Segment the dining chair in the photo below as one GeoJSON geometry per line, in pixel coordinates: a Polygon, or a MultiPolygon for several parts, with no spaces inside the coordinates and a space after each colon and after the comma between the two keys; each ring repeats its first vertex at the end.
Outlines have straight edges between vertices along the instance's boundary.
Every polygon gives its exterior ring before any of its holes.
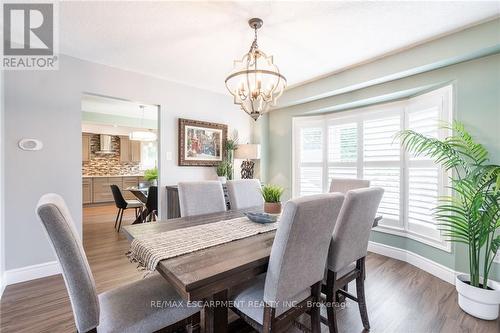
{"type": "Polygon", "coordinates": [[[116,207],[118,208],[118,212],[115,221],[115,230],[118,224],[118,231],[120,231],[123,216],[123,212],[128,209],[135,209],[135,218],[139,217],[142,212],[144,205],[141,201],[137,200],[125,200],[118,186],[114,184],[110,185],[115,203],[116,207]]]}
{"type": "Polygon", "coordinates": [[[232,297],[232,310],[255,329],[260,332],[279,332],[287,330],[296,318],[307,311],[311,313],[312,333],[320,332],[320,288],[324,273],[326,259],[333,229],[344,199],[344,195],[339,193],[330,193],[302,197],[288,201],[285,205],[279,224],[271,251],[267,273],[258,277],[252,284],[232,297]],[[265,306],[254,306],[263,302],[265,306]]]}
{"type": "Polygon", "coordinates": [[[226,210],[226,207],[222,185],[219,181],[198,181],[194,182],[179,182],[178,187],[180,211],[181,217],[184,217],[211,213],[222,212],[226,210]]]}
{"type": "Polygon", "coordinates": [[[328,324],[330,333],[338,333],[334,305],[334,296],[338,293],[345,297],[357,302],[364,328],[368,330],[370,327],[369,323],[364,288],[365,274],[365,261],[370,233],[376,213],[384,192],[380,187],[355,189],[348,191],[334,229],[328,253],[326,271],[322,286],[322,290],[326,297],[328,324]],[[341,288],[356,279],[356,297],[341,288]]]}
{"type": "Polygon", "coordinates": [[[239,180],[230,180],[226,182],[227,192],[228,190],[229,200],[231,205],[231,209],[236,210],[240,210],[252,207],[263,206],[264,202],[261,192],[261,182],[257,179],[243,179],[239,180]]]}
{"type": "Polygon", "coordinates": [[[145,208],[146,206],[147,215],[145,218],[146,221],[156,221],[157,216],[158,212],[158,197],[157,186],[150,186],[148,190],[147,201],[146,199],[145,208]]]}
{"type": "MultiPolygon", "coordinates": [[[[361,188],[366,188],[370,186],[370,181],[361,179],[353,178],[332,178],[330,183],[330,187],[329,192],[339,192],[345,194],[350,190],[361,188]]],[[[341,302],[344,301],[344,296],[337,294],[336,297],[337,302],[341,302]]],[[[349,289],[348,283],[340,288],[347,292],[349,289]]]]}
{"type": "Polygon", "coordinates": [[[347,191],[359,188],[366,188],[370,186],[370,182],[369,180],[359,179],[354,179],[332,178],[330,184],[329,192],[334,192],[347,193],[347,191]]]}
{"type": "Polygon", "coordinates": [[[58,259],[69,296],[78,332],[112,333],[125,332],[153,332],[161,329],[172,330],[185,326],[189,329],[196,328],[199,321],[199,314],[200,308],[195,304],[188,306],[170,285],[158,274],[152,274],[148,277],[105,292],[98,295],[96,289],[94,279],[87,260],[82,244],[69,211],[62,197],[56,194],[44,194],[37,204],[37,213],[53,247],[58,259]],[[178,306],[166,307],[161,304],[175,304],[178,306]]]}

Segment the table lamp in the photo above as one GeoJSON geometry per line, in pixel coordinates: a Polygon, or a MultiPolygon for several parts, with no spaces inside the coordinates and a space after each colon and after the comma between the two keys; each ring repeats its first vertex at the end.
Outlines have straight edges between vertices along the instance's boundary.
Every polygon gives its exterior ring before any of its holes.
{"type": "Polygon", "coordinates": [[[241,166],[241,179],[252,179],[254,174],[254,167],[255,163],[251,160],[256,160],[260,159],[260,144],[240,144],[235,151],[235,159],[243,159],[241,166]]]}

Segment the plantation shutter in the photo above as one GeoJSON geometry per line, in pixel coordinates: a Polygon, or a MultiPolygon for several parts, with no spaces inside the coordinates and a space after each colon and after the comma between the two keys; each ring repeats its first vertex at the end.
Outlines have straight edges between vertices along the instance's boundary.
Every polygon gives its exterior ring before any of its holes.
{"type": "Polygon", "coordinates": [[[440,127],[441,120],[450,123],[451,117],[452,86],[448,86],[425,94],[402,101],[320,116],[298,118],[294,118],[293,143],[294,154],[293,161],[293,195],[298,196],[327,192],[332,178],[354,178],[371,180],[371,187],[382,187],[385,191],[377,213],[383,216],[376,230],[407,237],[449,251],[449,245],[442,240],[433,213],[440,196],[449,195],[447,174],[428,157],[411,155],[403,150],[396,134],[404,129],[410,129],[427,136],[443,139],[451,134],[449,130],[440,127]]]}
{"type": "Polygon", "coordinates": [[[381,224],[396,226],[401,225],[401,155],[401,151],[399,143],[394,137],[401,129],[402,113],[385,115],[381,113],[376,118],[363,121],[363,178],[371,181],[371,187],[382,187],[385,191],[381,202],[379,206],[378,214],[384,215],[381,224]]]}
{"type": "MultiPolygon", "coordinates": [[[[423,156],[416,156],[412,153],[408,153],[407,160],[407,169],[406,182],[408,197],[406,209],[407,211],[407,227],[409,231],[435,240],[440,240],[440,234],[433,213],[434,209],[438,203],[439,196],[448,195],[448,191],[446,190],[447,176],[440,166],[435,164],[430,158],[423,156]]],[[[428,136],[441,139],[448,135],[447,130],[440,128],[440,121],[448,118],[444,111],[444,106],[448,102],[442,94],[431,94],[433,93],[413,98],[408,105],[406,116],[407,128],[428,136]]]]}
{"type": "Polygon", "coordinates": [[[323,165],[324,159],[323,155],[324,145],[324,127],[322,121],[307,121],[303,122],[297,121],[295,125],[295,140],[297,140],[295,147],[295,151],[297,163],[295,172],[296,172],[294,187],[294,194],[300,196],[323,193],[323,178],[324,169],[323,165]]]}
{"type": "Polygon", "coordinates": [[[357,162],[358,158],[358,124],[355,122],[348,122],[350,123],[338,124],[333,124],[328,127],[328,184],[330,183],[332,178],[358,178],[358,172],[357,162]]]}

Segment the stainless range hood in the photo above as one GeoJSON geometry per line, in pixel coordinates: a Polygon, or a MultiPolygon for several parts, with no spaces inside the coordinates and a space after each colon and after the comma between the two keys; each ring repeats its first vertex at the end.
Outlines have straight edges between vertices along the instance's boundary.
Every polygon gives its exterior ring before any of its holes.
{"type": "Polygon", "coordinates": [[[95,154],[114,154],[117,152],[113,150],[112,145],[112,136],[110,135],[101,134],[100,137],[100,150],[95,152],[97,153],[95,154]]]}

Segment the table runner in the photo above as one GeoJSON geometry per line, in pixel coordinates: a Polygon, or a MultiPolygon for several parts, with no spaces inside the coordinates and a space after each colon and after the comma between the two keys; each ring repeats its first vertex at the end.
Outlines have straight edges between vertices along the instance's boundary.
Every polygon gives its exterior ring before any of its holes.
{"type": "Polygon", "coordinates": [[[153,272],[160,261],[226,243],[236,240],[271,231],[277,228],[278,222],[266,224],[261,224],[250,221],[247,217],[243,217],[233,219],[168,231],[152,235],[139,236],[132,241],[130,250],[127,254],[131,261],[138,262],[140,268],[153,272]]]}

